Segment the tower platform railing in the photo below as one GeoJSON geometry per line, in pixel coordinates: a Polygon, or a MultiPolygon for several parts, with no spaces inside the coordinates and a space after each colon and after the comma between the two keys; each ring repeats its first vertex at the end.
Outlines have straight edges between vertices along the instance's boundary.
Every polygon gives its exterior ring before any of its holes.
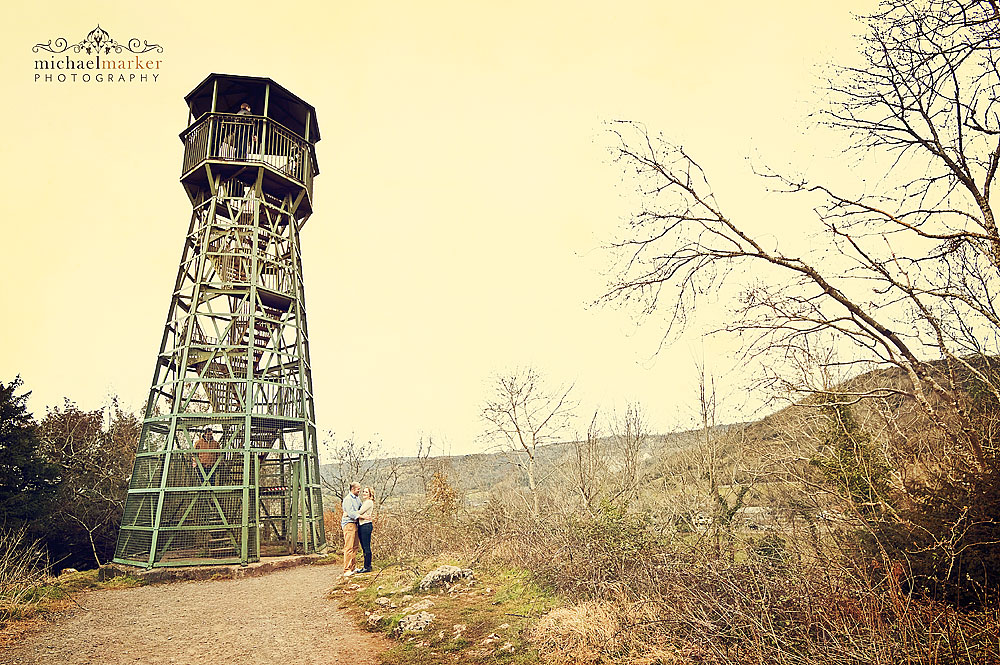
{"type": "Polygon", "coordinates": [[[182,170],[182,178],[207,160],[241,163],[263,164],[290,179],[304,186],[311,197],[313,176],[317,172],[312,144],[275,120],[260,116],[224,113],[206,113],[179,135],[185,146],[182,170]]]}

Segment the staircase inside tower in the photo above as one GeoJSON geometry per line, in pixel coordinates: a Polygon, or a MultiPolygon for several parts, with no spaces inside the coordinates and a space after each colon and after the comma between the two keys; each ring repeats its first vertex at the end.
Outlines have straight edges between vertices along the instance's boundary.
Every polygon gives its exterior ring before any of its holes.
{"type": "Polygon", "coordinates": [[[305,535],[304,529],[300,529],[299,516],[308,512],[301,510],[300,504],[307,496],[302,487],[302,458],[298,456],[289,456],[280,454],[261,461],[259,473],[259,511],[260,531],[259,540],[262,555],[277,555],[294,553],[300,541],[300,537],[305,535]]]}
{"type": "Polygon", "coordinates": [[[296,334],[296,311],[292,307],[294,291],[293,272],[289,240],[281,233],[285,218],[271,211],[247,189],[242,197],[218,206],[215,214],[225,213],[208,228],[206,276],[196,314],[184,325],[192,327],[186,368],[199,374],[205,399],[214,413],[251,413],[290,417],[299,416],[299,364],[293,339],[296,334]]]}
{"type": "Polygon", "coordinates": [[[214,281],[223,285],[256,284],[257,298],[266,306],[278,310],[288,310],[291,304],[294,287],[290,251],[287,234],[288,213],[275,206],[276,202],[266,195],[259,199],[251,188],[245,188],[242,198],[225,198],[215,207],[216,223],[211,229],[207,248],[208,256],[215,271],[214,281]]]}
{"type": "MultiPolygon", "coordinates": [[[[228,217],[209,227],[200,299],[181,331],[174,367],[185,369],[184,378],[190,388],[183,397],[205,409],[205,420],[217,428],[219,455],[217,462],[202,471],[206,478],[200,491],[169,497],[165,519],[177,528],[205,529],[169,537],[163,550],[163,561],[194,558],[225,559],[240,551],[240,530],[233,525],[246,499],[254,506],[251,552],[259,546],[264,553],[291,553],[310,536],[299,516],[308,514],[312,498],[306,488],[299,451],[305,444],[286,439],[301,439],[301,424],[289,431],[287,419],[303,418],[300,364],[295,338],[297,334],[288,243],[271,223],[270,229],[255,225],[247,206],[227,207],[228,217]],[[250,488],[245,499],[242,487],[250,488]]],[[[176,478],[179,486],[191,482],[176,478]]],[[[191,454],[192,468],[199,468],[191,454]]],[[[190,450],[191,442],[180,446],[190,450]]]]}

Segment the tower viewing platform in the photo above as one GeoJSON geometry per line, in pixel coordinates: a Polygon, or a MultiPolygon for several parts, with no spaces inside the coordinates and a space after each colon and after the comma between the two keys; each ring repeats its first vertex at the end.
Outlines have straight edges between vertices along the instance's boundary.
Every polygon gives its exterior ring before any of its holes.
{"type": "Polygon", "coordinates": [[[189,112],[189,125],[180,135],[184,147],[181,180],[189,193],[210,187],[212,179],[228,180],[234,177],[249,184],[261,176],[265,192],[279,199],[290,192],[296,200],[302,194],[298,207],[305,218],[312,212],[312,181],[319,172],[314,145],[320,138],[315,108],[269,78],[211,74],[185,97],[189,112]]]}

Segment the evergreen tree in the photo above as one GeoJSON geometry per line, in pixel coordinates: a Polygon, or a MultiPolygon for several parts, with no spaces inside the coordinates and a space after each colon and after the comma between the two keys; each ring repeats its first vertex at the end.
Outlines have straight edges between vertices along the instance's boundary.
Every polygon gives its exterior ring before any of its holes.
{"type": "Polygon", "coordinates": [[[57,486],[58,472],[56,468],[41,458],[38,451],[39,443],[36,425],[31,414],[27,411],[26,403],[30,393],[16,394],[23,384],[19,376],[9,383],[0,382],[0,517],[0,527],[9,529],[22,527],[47,514],[57,486]]]}

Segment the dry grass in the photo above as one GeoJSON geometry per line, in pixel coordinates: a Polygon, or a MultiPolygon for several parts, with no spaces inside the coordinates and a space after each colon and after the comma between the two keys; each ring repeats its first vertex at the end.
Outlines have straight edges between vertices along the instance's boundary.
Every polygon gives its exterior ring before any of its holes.
{"type": "Polygon", "coordinates": [[[723,550],[716,550],[712,539],[666,531],[642,515],[608,509],[592,517],[551,514],[543,523],[495,506],[488,511],[465,515],[443,523],[425,514],[382,514],[375,557],[392,562],[451,562],[484,570],[526,570],[532,583],[555,594],[556,607],[544,615],[525,610],[531,619],[523,637],[537,648],[542,661],[554,663],[765,663],[779,665],[898,665],[1000,665],[1000,613],[996,601],[980,612],[964,612],[909,596],[897,577],[880,574],[879,566],[859,563],[849,555],[850,539],[820,536],[810,528],[778,535],[730,535],[723,550]]]}
{"type": "Polygon", "coordinates": [[[26,541],[24,531],[12,531],[0,530],[0,626],[12,619],[22,616],[36,599],[36,590],[45,583],[48,566],[47,558],[39,544],[26,541]]]}
{"type": "Polygon", "coordinates": [[[618,635],[622,629],[621,613],[614,604],[598,601],[587,601],[579,604],[554,609],[539,620],[529,631],[529,636],[539,649],[546,654],[549,662],[561,664],[578,663],[600,663],[608,646],[618,635]]]}
{"type": "MultiPolygon", "coordinates": [[[[445,553],[463,566],[531,571],[533,583],[555,594],[559,606],[533,622],[526,634],[544,661],[555,663],[721,663],[796,665],[1000,665],[1000,591],[996,585],[995,525],[1000,472],[962,475],[964,452],[947,446],[914,403],[889,390],[889,396],[863,403],[836,430],[822,408],[788,409],[753,425],[728,431],[712,452],[719,457],[709,492],[705,468],[688,449],[662,454],[651,480],[631,511],[619,504],[574,511],[579,502],[564,488],[546,487],[544,521],[526,515],[513,490],[492,492],[487,506],[444,519],[429,512],[384,512],[376,535],[383,559],[415,562],[445,553]],[[832,458],[838,442],[855,435],[854,458],[844,458],[835,483],[819,462],[832,458]],[[869,483],[878,502],[855,492],[855,476],[869,483]],[[679,518],[699,512],[708,517],[708,525],[686,522],[679,518]],[[753,507],[754,523],[738,508],[753,507]],[[865,465],[869,451],[880,464],[865,465]],[[736,496],[754,501],[737,506],[736,496]],[[962,593],[948,592],[943,580],[962,593]]],[[[876,386],[905,388],[905,378],[891,373],[876,386]]],[[[990,420],[1000,432],[1000,417],[987,408],[990,420]]]]}

